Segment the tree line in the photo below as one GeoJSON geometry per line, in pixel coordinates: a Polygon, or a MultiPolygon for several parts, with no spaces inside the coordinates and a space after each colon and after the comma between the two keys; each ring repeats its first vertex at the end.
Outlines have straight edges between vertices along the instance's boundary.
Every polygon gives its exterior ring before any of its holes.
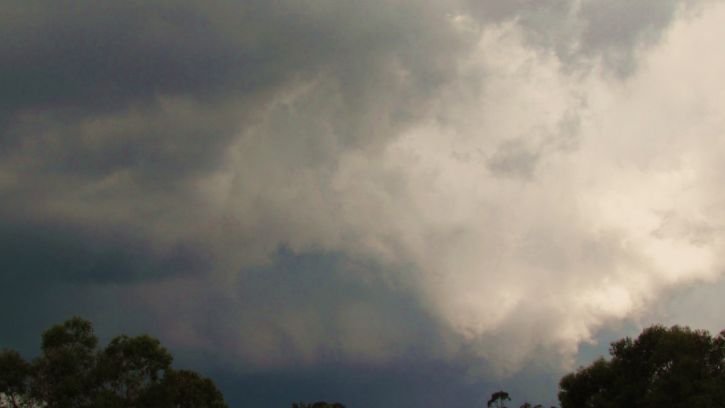
{"type": "MultiPolygon", "coordinates": [[[[564,376],[560,381],[558,397],[561,408],[725,408],[725,329],[717,336],[711,336],[709,332],[679,326],[667,327],[656,325],[645,329],[635,340],[628,337],[611,343],[609,349],[610,359],[600,358],[589,365],[564,376]]],[[[511,400],[506,391],[497,391],[487,403],[487,408],[510,408],[505,404],[511,400]]],[[[540,405],[533,406],[527,402],[518,408],[544,408],[540,405]]]]}
{"type": "Polygon", "coordinates": [[[171,367],[173,357],[156,339],[146,335],[132,337],[121,335],[113,338],[103,350],[98,349],[98,339],[94,334],[91,323],[77,316],[61,324],[53,326],[42,334],[41,355],[28,363],[16,350],[0,350],[0,407],[23,408],[84,408],[88,407],[119,408],[228,408],[221,393],[211,380],[189,370],[178,370],[171,367]]]}
{"type": "Polygon", "coordinates": [[[563,377],[560,382],[558,395],[562,408],[653,408],[657,407],[680,408],[725,408],[725,329],[717,336],[711,336],[707,331],[693,330],[686,327],[675,326],[668,328],[658,325],[645,329],[636,339],[626,338],[612,343],[609,348],[610,360],[600,358],[591,364],[563,377]]]}
{"type": "MultiPolygon", "coordinates": [[[[222,394],[212,381],[192,371],[172,368],[173,357],[155,338],[145,335],[132,337],[123,335],[113,338],[104,349],[99,348],[91,323],[77,316],[42,333],[41,354],[28,363],[17,351],[6,349],[0,351],[0,408],[228,408],[222,394]]],[[[725,329],[716,337],[707,332],[678,326],[668,327],[657,325],[645,329],[635,340],[629,337],[610,343],[610,359],[601,358],[563,377],[560,382],[558,396],[561,408],[725,408],[725,329]]],[[[507,392],[501,390],[493,393],[487,403],[487,408],[508,408],[511,398],[507,392]]],[[[346,408],[342,403],[312,402],[293,403],[291,408],[346,408]]],[[[518,408],[545,408],[526,402],[518,408]]]]}

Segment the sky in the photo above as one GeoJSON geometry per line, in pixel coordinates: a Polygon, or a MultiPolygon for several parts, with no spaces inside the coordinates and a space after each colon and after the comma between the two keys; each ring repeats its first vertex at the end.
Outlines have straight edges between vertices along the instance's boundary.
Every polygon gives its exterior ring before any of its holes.
{"type": "Polygon", "coordinates": [[[232,407],[288,407],[293,401],[338,400],[350,408],[479,407],[499,388],[509,391],[516,402],[555,404],[558,380],[564,374],[606,353],[608,343],[655,323],[686,325],[715,333],[724,328],[725,170],[725,2],[712,0],[349,0],[86,1],[8,0],[0,2],[0,321],[0,345],[37,355],[41,330],[77,314],[91,320],[103,341],[121,333],[154,335],[175,354],[176,366],[194,369],[214,379],[232,407]]]}

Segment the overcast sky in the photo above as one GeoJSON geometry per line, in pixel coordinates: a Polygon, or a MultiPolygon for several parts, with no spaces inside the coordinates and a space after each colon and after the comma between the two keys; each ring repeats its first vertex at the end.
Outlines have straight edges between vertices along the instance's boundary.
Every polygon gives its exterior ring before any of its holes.
{"type": "Polygon", "coordinates": [[[516,402],[554,403],[560,375],[606,352],[607,343],[656,322],[684,324],[717,332],[723,328],[725,245],[725,3],[719,1],[635,0],[334,0],[92,1],[8,0],[0,2],[0,320],[0,345],[36,354],[42,329],[76,314],[92,319],[101,337],[149,332],[177,354],[177,363],[213,377],[234,407],[286,407],[295,400],[339,400],[351,407],[480,407],[499,387],[510,391],[516,402]]]}

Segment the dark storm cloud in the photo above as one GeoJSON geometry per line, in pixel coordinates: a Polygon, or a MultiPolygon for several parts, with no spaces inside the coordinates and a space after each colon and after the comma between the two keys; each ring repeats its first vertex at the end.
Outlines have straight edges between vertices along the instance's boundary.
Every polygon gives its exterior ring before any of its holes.
{"type": "MultiPolygon", "coordinates": [[[[34,184],[17,185],[17,189],[30,189],[51,179],[69,184],[95,182],[125,170],[137,183],[137,187],[173,189],[188,178],[217,167],[224,148],[236,130],[238,120],[244,116],[218,105],[205,106],[191,101],[164,100],[105,114],[89,114],[85,112],[69,112],[65,110],[20,114],[5,132],[4,149],[0,154],[8,171],[20,173],[29,181],[37,177],[34,184]]],[[[53,191],[51,187],[42,190],[42,195],[53,191]]]]}
{"type": "Polygon", "coordinates": [[[293,14],[277,13],[263,2],[231,2],[217,1],[201,4],[194,2],[70,2],[61,4],[50,1],[10,2],[2,4],[2,27],[1,72],[3,92],[2,107],[6,109],[70,107],[92,110],[117,107],[161,95],[187,95],[202,99],[213,99],[228,93],[249,92],[279,81],[286,74],[316,63],[330,50],[322,32],[318,37],[297,26],[298,21],[293,14]]]}
{"type": "Polygon", "coordinates": [[[499,385],[480,381],[459,381],[465,375],[460,366],[429,362],[411,362],[404,364],[389,366],[384,369],[362,365],[326,365],[293,371],[241,375],[237,373],[217,372],[220,385],[229,389],[228,400],[233,406],[263,407],[268,406],[286,407],[295,401],[340,401],[351,407],[369,407],[386,406],[402,408],[412,408],[424,406],[443,406],[453,408],[475,407],[483,405],[492,391],[499,385]],[[401,388],[412,392],[400,393],[401,388]]]}
{"type": "Polygon", "coordinates": [[[133,237],[124,229],[96,229],[34,220],[26,222],[17,220],[0,223],[0,261],[3,265],[0,277],[6,285],[14,281],[35,284],[53,282],[57,284],[68,283],[88,283],[95,284],[130,283],[138,280],[161,279],[165,276],[198,273],[208,270],[209,264],[198,248],[181,244],[162,254],[155,254],[143,238],[133,237]]]}
{"type": "Polygon", "coordinates": [[[2,4],[0,36],[4,39],[0,51],[0,85],[4,89],[1,106],[4,110],[62,108],[77,107],[87,112],[105,108],[116,108],[162,95],[187,96],[206,101],[230,95],[249,94],[258,89],[272,86],[293,76],[317,74],[331,65],[338,67],[325,74],[344,76],[346,86],[356,87],[365,77],[360,70],[373,69],[375,64],[395,53],[398,59],[409,62],[427,60],[416,72],[434,82],[436,61],[421,54],[421,46],[431,46],[437,34],[431,36],[430,23],[443,17],[405,2],[390,5],[386,2],[346,3],[327,1],[313,3],[252,1],[170,2],[69,2],[62,5],[52,1],[10,2],[2,4]]]}
{"type": "Polygon", "coordinates": [[[343,362],[381,366],[393,360],[431,359],[440,354],[445,342],[455,343],[446,330],[428,316],[416,299],[401,291],[382,285],[373,265],[356,265],[341,254],[295,254],[287,248],[280,248],[267,266],[244,271],[243,278],[222,288],[212,280],[169,280],[138,286],[137,299],[155,310],[154,319],[169,332],[184,333],[168,339],[175,346],[188,346],[200,341],[209,349],[224,349],[227,356],[207,356],[207,364],[224,358],[224,365],[244,372],[269,369],[286,370],[292,367],[312,367],[317,364],[337,364],[343,362]]]}
{"type": "MultiPolygon", "coordinates": [[[[190,227],[181,236],[169,231],[190,224],[219,226],[197,214],[207,204],[196,184],[226,166],[229,146],[242,140],[250,127],[261,125],[264,133],[253,136],[254,144],[241,154],[253,174],[243,176],[262,180],[279,167],[285,172],[297,172],[306,167],[332,168],[341,150],[366,147],[393,135],[393,129],[414,119],[433,91],[452,76],[456,53],[469,45],[445,25],[446,14],[436,6],[421,9],[411,2],[344,3],[331,1],[305,5],[294,2],[247,1],[243,2],[72,2],[61,5],[51,1],[11,2],[0,4],[0,118],[0,207],[6,217],[22,216],[43,225],[54,223],[133,231],[113,258],[118,270],[127,269],[130,276],[142,276],[150,269],[125,249],[146,247],[161,237],[165,247],[162,259],[174,257],[172,248],[194,239],[190,227]],[[305,100],[267,110],[269,103],[311,82],[315,101],[305,100]],[[399,85],[400,72],[406,72],[406,85],[399,85]],[[255,148],[269,153],[255,155],[255,148]]],[[[263,252],[275,247],[281,235],[265,232],[284,220],[250,220],[261,225],[240,233],[242,245],[247,240],[269,241],[263,252]]],[[[258,191],[247,191],[243,181],[241,195],[264,202],[258,191]]],[[[202,246],[219,247],[218,239],[208,239],[202,246]]],[[[283,181],[270,174],[270,186],[283,181]]],[[[220,252],[231,245],[221,244],[220,252]]]]}
{"type": "MultiPolygon", "coordinates": [[[[369,123],[380,122],[376,106],[393,91],[402,93],[386,104],[394,108],[382,122],[410,122],[429,93],[450,75],[455,53],[462,45],[443,25],[445,14],[403,2],[388,6],[388,2],[356,3],[324,2],[305,5],[294,2],[159,2],[72,2],[61,5],[48,1],[11,2],[1,4],[0,44],[0,144],[4,170],[15,182],[4,192],[23,201],[22,194],[46,196],[54,191],[42,185],[49,182],[69,192],[122,173],[133,180],[130,192],[114,187],[114,194],[125,196],[170,190],[183,195],[186,179],[214,171],[224,165],[224,151],[236,136],[260,119],[254,116],[276,95],[285,94],[291,84],[318,80],[332,85],[326,95],[341,105],[334,116],[325,117],[333,130],[336,145],[364,146],[373,132],[369,123]],[[396,89],[396,69],[408,71],[411,83],[404,89],[396,89]]],[[[289,138],[288,118],[284,113],[276,130],[281,138],[289,138]]],[[[334,150],[311,160],[334,163],[334,150]]],[[[315,128],[307,135],[291,136],[316,144],[315,128]]],[[[150,197],[139,198],[150,204],[150,197]]]]}
{"type": "Polygon", "coordinates": [[[39,335],[45,328],[74,314],[80,314],[92,320],[103,343],[120,331],[127,333],[149,333],[160,338],[163,344],[174,349],[176,367],[193,367],[212,377],[223,390],[231,406],[286,406],[295,401],[333,399],[362,406],[378,404],[401,407],[418,406],[426,400],[463,408],[481,400],[499,384],[465,378],[468,362],[443,362],[436,357],[436,349],[441,349],[441,329],[412,300],[396,291],[384,291],[346,270],[344,256],[332,254],[296,255],[281,247],[270,266],[250,271],[237,288],[241,296],[231,298],[205,280],[193,280],[190,286],[177,286],[168,281],[157,281],[153,290],[136,290],[134,281],[112,286],[107,282],[60,282],[54,279],[41,279],[31,282],[13,278],[2,281],[7,294],[0,298],[0,317],[15,322],[12,330],[0,331],[0,344],[20,349],[28,358],[36,355],[39,335]],[[285,364],[269,366],[238,352],[261,332],[273,332],[274,337],[261,337],[269,343],[266,358],[285,360],[285,364]],[[364,319],[351,331],[339,330],[339,321],[343,317],[364,319]],[[374,313],[346,314],[350,303],[369,306],[374,313]],[[395,362],[378,361],[378,353],[398,353],[395,362]],[[26,319],[17,319],[14,310],[23,309],[26,319]],[[291,315],[308,317],[292,322],[284,318],[291,315]],[[164,307],[147,309],[149,302],[162,303],[164,307]],[[318,335],[327,339],[323,344],[317,342],[318,335]],[[193,342],[202,338],[205,348],[193,342]],[[224,355],[212,350],[225,349],[224,355]]]}

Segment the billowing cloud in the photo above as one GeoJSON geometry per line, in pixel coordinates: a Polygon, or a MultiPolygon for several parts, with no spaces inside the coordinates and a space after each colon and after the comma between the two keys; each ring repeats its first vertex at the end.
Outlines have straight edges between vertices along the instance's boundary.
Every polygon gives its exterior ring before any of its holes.
{"type": "Polygon", "coordinates": [[[473,356],[486,373],[512,373],[536,357],[547,362],[570,361],[579,346],[607,324],[638,316],[672,288],[720,279],[725,215],[722,210],[723,58],[719,51],[725,8],[718,4],[649,1],[433,2],[425,5],[401,0],[358,3],[323,2],[305,6],[297,2],[117,3],[58,9],[48,2],[3,3],[2,38],[15,38],[0,45],[0,132],[0,208],[2,241],[21,243],[0,252],[8,261],[4,281],[53,281],[109,288],[145,311],[177,346],[222,351],[258,368],[341,360],[377,364],[423,355],[452,362],[473,356]]]}

